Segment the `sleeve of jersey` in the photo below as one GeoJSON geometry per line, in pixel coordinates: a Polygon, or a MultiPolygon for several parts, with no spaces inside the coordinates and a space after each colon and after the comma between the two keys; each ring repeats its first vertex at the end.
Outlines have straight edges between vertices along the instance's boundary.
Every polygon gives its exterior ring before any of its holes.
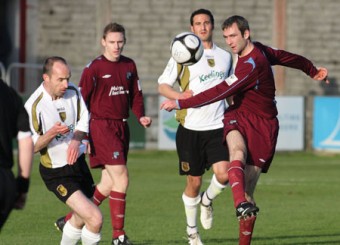
{"type": "Polygon", "coordinates": [[[92,91],[94,87],[94,77],[92,74],[91,68],[89,67],[85,67],[81,76],[80,82],[79,83],[79,87],[83,98],[87,106],[88,105],[89,105],[90,98],[92,91]]]}
{"type": "Polygon", "coordinates": [[[168,62],[167,65],[164,70],[160,77],[158,79],[158,84],[167,84],[172,87],[176,83],[178,74],[177,69],[177,64],[172,57],[168,62]]]}
{"type": "Polygon", "coordinates": [[[131,99],[131,108],[133,113],[134,113],[138,120],[145,115],[145,110],[144,106],[143,95],[141,86],[136,67],[135,69],[135,74],[132,86],[132,91],[130,99],[131,99]]]}
{"type": "Polygon", "coordinates": [[[15,93],[16,97],[16,105],[18,109],[17,127],[18,132],[19,131],[26,132],[30,132],[29,117],[27,112],[20,97],[15,93]]]}
{"type": "Polygon", "coordinates": [[[36,108],[32,108],[32,104],[30,100],[27,100],[25,104],[25,108],[28,115],[29,121],[29,126],[32,133],[32,137],[34,144],[35,144],[40,136],[39,128],[35,129],[34,125],[38,125],[36,126],[39,127],[39,117],[33,118],[33,113],[32,113],[34,109],[34,114],[36,115],[38,114],[36,110],[36,108]]]}
{"type": "Polygon", "coordinates": [[[190,98],[182,100],[178,100],[178,105],[180,109],[195,108],[207,105],[226,98],[230,96],[246,90],[255,85],[257,76],[257,71],[255,68],[256,66],[248,62],[243,63],[245,64],[239,64],[240,68],[236,73],[231,75],[223,82],[213,87],[190,98]]]}
{"type": "Polygon", "coordinates": [[[80,106],[79,111],[80,109],[80,114],[79,121],[78,121],[76,126],[75,129],[83,132],[88,133],[89,131],[89,113],[87,109],[86,105],[81,95],[80,98],[80,106]]]}
{"type": "Polygon", "coordinates": [[[278,65],[285,66],[291,68],[297,69],[302,71],[309,76],[313,78],[317,73],[317,69],[310,60],[300,55],[291,53],[284,50],[280,50],[271,48],[267,46],[257,43],[257,44],[265,53],[267,57],[271,64],[272,65],[278,65]]]}

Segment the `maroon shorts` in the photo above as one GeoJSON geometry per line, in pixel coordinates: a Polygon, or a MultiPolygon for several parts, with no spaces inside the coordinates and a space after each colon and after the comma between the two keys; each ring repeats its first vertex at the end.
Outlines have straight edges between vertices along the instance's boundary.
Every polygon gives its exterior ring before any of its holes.
{"type": "Polygon", "coordinates": [[[119,120],[97,119],[90,119],[90,142],[91,146],[90,163],[91,168],[96,168],[100,167],[102,168],[106,165],[126,165],[127,160],[127,156],[129,149],[129,140],[130,136],[129,127],[126,121],[119,120]]]}
{"type": "Polygon", "coordinates": [[[277,140],[279,128],[279,124],[277,118],[270,119],[266,119],[257,115],[252,113],[233,111],[229,111],[225,113],[224,122],[224,139],[226,139],[226,135],[232,130],[238,130],[243,136],[248,150],[247,155],[247,164],[257,166],[261,168],[263,173],[267,172],[273,159],[275,151],[277,140]]]}

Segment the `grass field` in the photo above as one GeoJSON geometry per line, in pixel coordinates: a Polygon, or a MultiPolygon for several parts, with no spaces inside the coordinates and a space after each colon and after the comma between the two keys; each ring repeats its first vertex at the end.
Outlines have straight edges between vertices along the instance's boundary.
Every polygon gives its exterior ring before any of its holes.
{"type": "MultiPolygon", "coordinates": [[[[253,238],[253,245],[265,245],[284,244],[288,245],[327,244],[340,244],[340,224],[338,210],[340,203],[340,159],[339,155],[326,156],[309,153],[278,153],[268,174],[262,174],[255,195],[257,203],[260,209],[253,238]]],[[[130,185],[127,200],[126,231],[135,245],[160,245],[187,244],[185,237],[185,223],[183,206],[181,196],[184,186],[184,177],[178,176],[177,157],[176,153],[172,151],[131,151],[129,159],[130,185]]],[[[35,162],[29,197],[25,210],[12,212],[0,235],[0,245],[42,245],[59,244],[61,235],[53,225],[54,221],[68,212],[67,208],[46,189],[38,173],[38,161],[35,162]]],[[[238,244],[238,224],[232,202],[229,188],[214,201],[215,216],[213,229],[207,231],[202,229],[199,224],[200,233],[203,241],[206,245],[224,244],[238,244]]],[[[104,221],[101,244],[111,244],[111,228],[108,205],[106,200],[101,206],[104,216],[104,221]]],[[[210,170],[204,177],[204,188],[207,187],[211,174],[210,170]]],[[[96,181],[99,177],[99,171],[94,169],[93,174],[96,181]]]]}

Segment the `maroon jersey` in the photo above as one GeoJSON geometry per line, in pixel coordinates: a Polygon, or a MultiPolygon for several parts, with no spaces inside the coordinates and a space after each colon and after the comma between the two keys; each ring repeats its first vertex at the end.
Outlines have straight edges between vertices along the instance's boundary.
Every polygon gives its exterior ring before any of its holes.
{"type": "Polygon", "coordinates": [[[218,85],[197,95],[185,100],[178,100],[180,109],[196,107],[200,107],[228,97],[234,94],[234,104],[227,109],[227,111],[233,110],[244,111],[257,114],[259,116],[269,119],[277,116],[277,111],[275,97],[275,84],[271,65],[281,65],[301,70],[311,77],[315,77],[317,70],[311,61],[299,55],[293,54],[283,50],[277,50],[261,44],[255,41],[253,50],[247,55],[239,58],[235,69],[235,73],[218,85]]]}
{"type": "Polygon", "coordinates": [[[138,120],[145,115],[143,96],[138,77],[136,65],[132,59],[121,55],[119,61],[115,62],[110,61],[101,55],[90,63],[84,70],[79,85],[83,98],[88,107],[92,119],[111,119],[115,120],[126,119],[129,117],[129,109],[131,108],[138,120]]]}

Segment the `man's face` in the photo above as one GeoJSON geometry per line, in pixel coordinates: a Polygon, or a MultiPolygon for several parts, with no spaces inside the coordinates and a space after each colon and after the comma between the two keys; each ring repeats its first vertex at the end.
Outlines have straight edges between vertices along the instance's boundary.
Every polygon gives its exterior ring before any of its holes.
{"type": "Polygon", "coordinates": [[[66,65],[61,62],[56,61],[53,65],[51,70],[51,74],[44,74],[43,77],[46,90],[47,90],[53,99],[57,99],[62,97],[65,93],[67,88],[68,88],[68,83],[71,76],[70,71],[67,65],[66,65]]]}
{"type": "Polygon", "coordinates": [[[210,41],[212,40],[213,30],[213,26],[212,24],[209,16],[205,14],[197,14],[199,15],[195,15],[193,19],[193,24],[191,27],[191,31],[195,34],[203,41],[210,41]]]}
{"type": "Polygon", "coordinates": [[[107,33],[106,37],[102,39],[102,44],[104,48],[104,56],[108,59],[112,61],[117,61],[119,58],[123,50],[125,44],[124,35],[123,33],[119,32],[111,32],[107,33]]]}
{"type": "Polygon", "coordinates": [[[246,30],[243,36],[236,23],[233,23],[231,26],[224,29],[223,30],[223,36],[227,45],[229,46],[231,50],[234,54],[239,54],[237,55],[242,56],[242,53],[245,48],[247,44],[247,40],[249,37],[249,32],[250,31],[246,30]]]}

